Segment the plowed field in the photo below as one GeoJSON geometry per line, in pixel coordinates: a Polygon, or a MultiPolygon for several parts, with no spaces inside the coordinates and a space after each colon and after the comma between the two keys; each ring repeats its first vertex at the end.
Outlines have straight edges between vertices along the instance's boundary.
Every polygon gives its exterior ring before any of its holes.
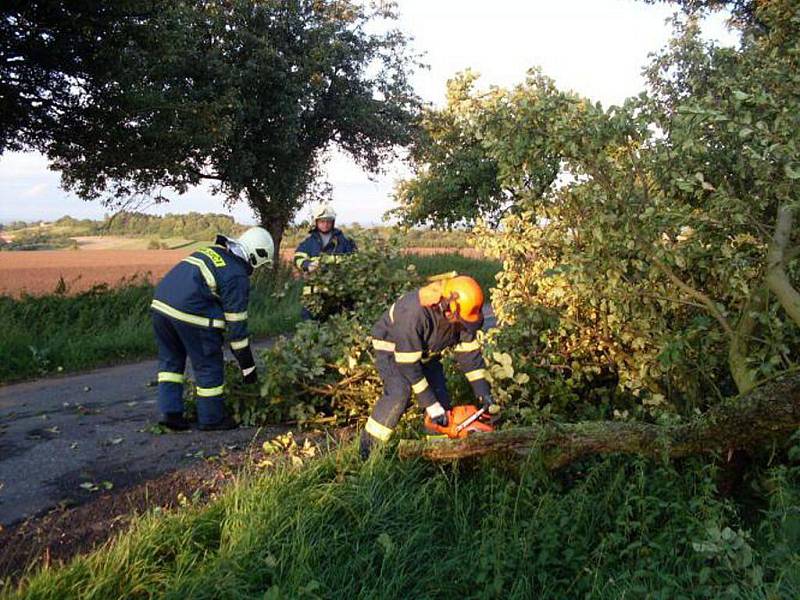
{"type": "Polygon", "coordinates": [[[94,251],[57,250],[53,251],[24,251],[0,253],[0,294],[16,296],[25,293],[36,295],[52,293],[63,279],[70,294],[87,290],[98,284],[118,285],[122,280],[138,275],[150,277],[153,281],[159,279],[178,261],[190,253],[186,250],[98,250],[94,251]]]}
{"type": "MultiPolygon", "coordinates": [[[[116,285],[135,276],[142,276],[156,282],[177,262],[191,253],[191,249],[173,250],[94,250],[90,251],[76,250],[34,251],[0,252],[0,295],[18,296],[22,294],[43,295],[54,292],[62,278],[68,293],[76,293],[90,289],[98,284],[116,285]]],[[[458,253],[475,258],[481,255],[472,249],[459,250],[444,248],[408,248],[406,252],[423,255],[458,253]]],[[[286,249],[281,252],[283,260],[290,260],[294,249],[286,249]]]]}

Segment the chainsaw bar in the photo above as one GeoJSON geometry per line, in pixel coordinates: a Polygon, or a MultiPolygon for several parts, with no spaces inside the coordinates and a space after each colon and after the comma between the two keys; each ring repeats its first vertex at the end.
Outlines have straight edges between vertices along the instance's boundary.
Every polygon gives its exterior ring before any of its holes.
{"type": "Polygon", "coordinates": [[[455,428],[458,433],[480,418],[485,412],[486,408],[481,408],[471,416],[466,419],[455,428]]]}

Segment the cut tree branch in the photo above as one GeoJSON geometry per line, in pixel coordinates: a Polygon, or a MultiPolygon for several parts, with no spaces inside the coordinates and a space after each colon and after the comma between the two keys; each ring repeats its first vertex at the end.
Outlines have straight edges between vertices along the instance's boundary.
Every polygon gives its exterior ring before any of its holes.
{"type": "Polygon", "coordinates": [[[769,246],[767,257],[767,267],[766,282],[768,287],[775,295],[789,317],[796,325],[800,326],[800,293],[793,286],[785,269],[786,262],[786,253],[790,243],[793,225],[793,208],[788,205],[783,205],[778,208],[774,234],[769,246]]]}
{"type": "Polygon", "coordinates": [[[670,267],[658,259],[654,257],[652,259],[655,265],[680,289],[685,293],[700,302],[705,308],[719,323],[722,328],[729,337],[733,338],[735,334],[731,326],[726,318],[719,310],[711,298],[705,294],[695,289],[684,282],[674,273],[670,267]]]}
{"type": "Polygon", "coordinates": [[[728,351],[728,366],[740,394],[748,392],[755,386],[755,372],[749,368],[748,361],[750,344],[754,339],[754,334],[758,325],[758,321],[754,316],[767,310],[768,290],[764,287],[752,291],[746,305],[742,311],[736,327],[735,334],[730,341],[728,351]]]}
{"type": "Polygon", "coordinates": [[[584,457],[597,454],[634,454],[655,459],[684,457],[690,455],[753,448],[784,440],[800,426],[800,375],[792,373],[774,379],[746,394],[723,401],[703,415],[683,425],[667,426],[630,422],[596,421],[573,423],[553,423],[486,433],[474,433],[465,439],[425,440],[401,440],[398,447],[399,457],[406,459],[419,457],[440,461],[501,454],[524,455],[541,450],[544,465],[550,469],[558,469],[584,457]]]}

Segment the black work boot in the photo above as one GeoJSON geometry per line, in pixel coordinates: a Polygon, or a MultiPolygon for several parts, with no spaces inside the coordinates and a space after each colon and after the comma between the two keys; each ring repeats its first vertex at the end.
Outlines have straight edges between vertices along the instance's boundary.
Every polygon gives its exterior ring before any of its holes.
{"type": "Polygon", "coordinates": [[[220,431],[237,429],[239,427],[239,423],[234,418],[227,414],[222,420],[216,423],[208,424],[198,424],[198,429],[204,431],[220,431]]]}
{"type": "Polygon", "coordinates": [[[159,421],[159,424],[173,431],[187,431],[190,427],[190,423],[184,418],[182,413],[178,412],[164,413],[159,421]]]}
{"type": "Polygon", "coordinates": [[[365,461],[368,459],[376,444],[375,439],[365,431],[362,430],[360,437],[360,442],[359,446],[361,459],[365,461]]]}

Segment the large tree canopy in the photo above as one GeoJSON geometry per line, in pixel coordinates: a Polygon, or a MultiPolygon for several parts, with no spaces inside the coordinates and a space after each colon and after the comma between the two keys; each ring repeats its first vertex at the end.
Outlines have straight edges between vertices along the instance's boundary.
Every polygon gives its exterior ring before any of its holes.
{"type": "MultiPolygon", "coordinates": [[[[509,190],[515,212],[504,218],[499,231],[479,227],[479,246],[505,261],[492,304],[500,318],[515,325],[500,334],[505,340],[516,335],[509,364],[543,366],[526,374],[546,382],[549,369],[567,375],[571,386],[579,387],[596,378],[611,377],[650,406],[665,405],[700,406],[717,397],[750,390],[759,381],[795,365],[800,345],[800,229],[796,226],[800,172],[800,11],[794,0],[773,0],[756,5],[751,19],[737,20],[742,35],[739,47],[720,47],[703,39],[694,13],[676,19],[676,37],[647,67],[647,92],[607,109],[577,95],[557,90],[552,81],[533,70],[525,83],[509,90],[493,89],[483,93],[468,85],[453,88],[447,107],[426,119],[438,127],[428,132],[432,140],[470,140],[470,144],[450,145],[452,151],[426,150],[431,163],[418,165],[416,178],[402,184],[399,192],[414,190],[422,198],[402,206],[412,220],[426,217],[421,208],[438,200],[429,190],[445,189],[458,174],[442,168],[469,150],[470,164],[491,164],[484,174],[491,180],[471,184],[471,189],[509,190]]],[[[460,218],[455,200],[438,206],[460,218]]],[[[442,213],[428,212],[429,219],[442,221],[442,213]]],[[[451,185],[452,194],[461,194],[465,188],[451,185]]]]}
{"type": "Polygon", "coordinates": [[[61,115],[74,106],[74,102],[82,84],[92,77],[107,77],[109,70],[108,61],[146,32],[144,25],[165,9],[168,3],[160,0],[122,0],[111,2],[92,0],[9,0],[0,6],[0,153],[7,149],[16,150],[44,147],[58,126],[61,115]]]}
{"type": "MultiPolygon", "coordinates": [[[[345,0],[211,0],[203,2],[150,2],[130,3],[126,11],[103,11],[100,1],[77,4],[87,14],[102,13],[111,34],[96,35],[90,18],[84,28],[81,10],[44,2],[6,14],[7,36],[34,41],[48,62],[30,60],[43,83],[20,72],[8,80],[27,79],[39,95],[27,104],[40,106],[41,100],[57,93],[58,107],[44,113],[48,122],[37,142],[62,174],[65,186],[87,199],[99,199],[112,205],[140,195],[163,200],[167,191],[184,192],[188,187],[210,179],[229,204],[245,199],[280,244],[283,229],[303,202],[322,188],[321,165],[330,147],[343,149],[368,171],[376,172],[397,146],[407,141],[418,102],[409,85],[407,76],[414,63],[403,34],[391,27],[395,14],[392,2],[373,7],[345,0]],[[61,62],[52,56],[73,38],[83,42],[86,34],[94,43],[81,44],[61,62]],[[31,34],[11,33],[24,19],[31,34]],[[48,34],[51,20],[58,34],[48,34]]],[[[29,125],[8,118],[7,132],[22,131],[29,125]]],[[[16,101],[17,114],[25,114],[25,102],[16,101]]],[[[32,96],[21,91],[16,98],[32,96]]]]}

